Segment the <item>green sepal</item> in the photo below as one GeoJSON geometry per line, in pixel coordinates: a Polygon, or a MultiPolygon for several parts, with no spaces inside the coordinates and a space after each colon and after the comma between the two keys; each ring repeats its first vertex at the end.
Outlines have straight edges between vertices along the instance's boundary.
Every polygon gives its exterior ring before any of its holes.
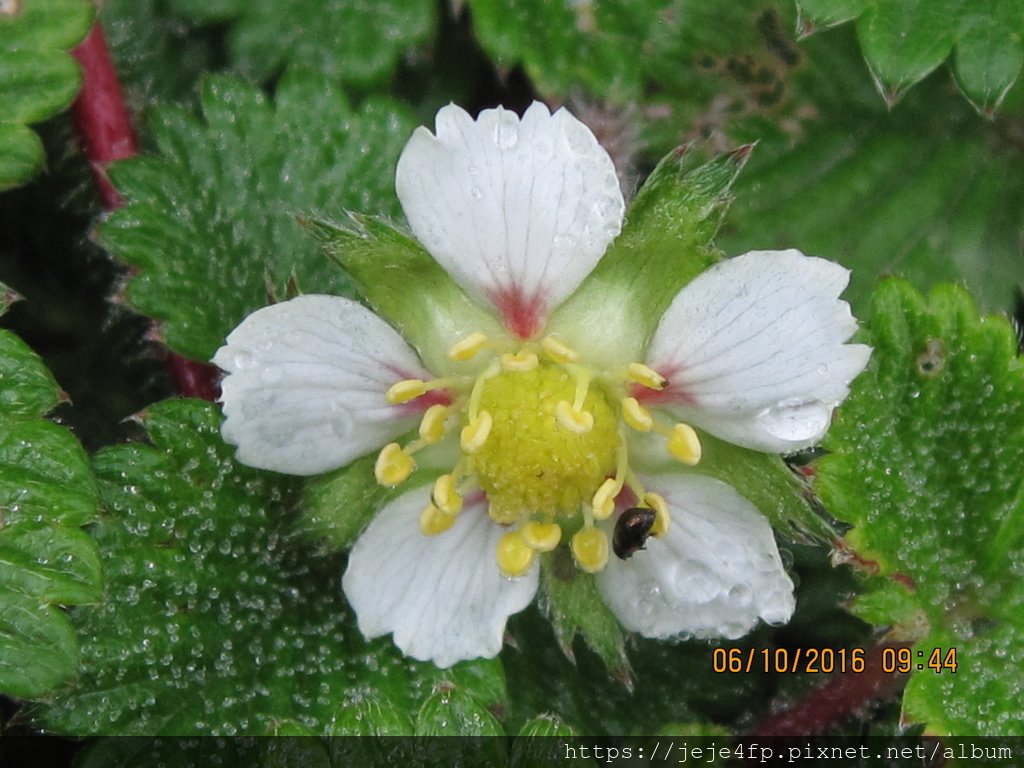
{"type": "Polygon", "coordinates": [[[730,187],[747,160],[752,148],[748,145],[702,164],[700,154],[690,145],[675,150],[662,159],[628,207],[622,231],[590,275],[550,319],[548,328],[566,339],[590,363],[616,366],[639,360],[660,319],[680,289],[722,257],[712,243],[731,200],[730,187]]]}
{"type": "Polygon", "coordinates": [[[344,704],[327,726],[330,736],[407,736],[413,732],[413,724],[408,715],[387,699],[372,695],[368,695],[344,704]]]}
{"type": "Polygon", "coordinates": [[[506,335],[497,319],[471,300],[458,285],[418,242],[381,220],[373,217],[349,212],[349,222],[337,223],[314,217],[301,219],[307,229],[321,240],[326,253],[346,271],[360,295],[416,349],[427,368],[437,375],[454,369],[446,354],[450,346],[461,338],[478,331],[495,338],[506,335]]]}
{"type": "Polygon", "coordinates": [[[567,659],[574,660],[573,642],[577,634],[599,656],[611,672],[628,686],[633,676],[625,650],[623,633],[618,621],[600,596],[594,576],[579,570],[572,561],[567,548],[560,547],[542,557],[543,590],[541,603],[552,624],[558,642],[567,659]]]}

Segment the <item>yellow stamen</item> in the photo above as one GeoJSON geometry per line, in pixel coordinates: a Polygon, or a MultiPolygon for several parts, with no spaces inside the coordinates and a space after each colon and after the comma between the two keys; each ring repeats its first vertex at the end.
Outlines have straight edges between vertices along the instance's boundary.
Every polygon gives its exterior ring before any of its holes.
{"type": "Polygon", "coordinates": [[[462,451],[467,454],[477,453],[484,445],[490,433],[493,422],[491,414],[482,409],[472,421],[461,430],[460,443],[462,451]]]}
{"type": "Polygon", "coordinates": [[[639,432],[647,432],[652,429],[654,422],[652,417],[648,410],[639,404],[638,400],[633,397],[628,397],[621,400],[622,412],[622,416],[627,425],[639,432]]]}
{"type": "Polygon", "coordinates": [[[457,518],[453,515],[447,514],[433,504],[428,504],[422,512],[419,519],[420,528],[422,533],[429,536],[437,535],[446,531],[451,528],[457,518]]]}
{"type": "Polygon", "coordinates": [[[654,493],[648,493],[643,496],[643,503],[654,511],[655,515],[655,520],[650,532],[652,536],[660,537],[665,535],[669,529],[671,520],[667,504],[664,498],[658,494],[654,493]]]}
{"type": "Polygon", "coordinates": [[[415,460],[397,443],[390,443],[383,448],[379,454],[375,463],[375,476],[378,483],[385,486],[394,487],[405,481],[416,467],[415,460]]]}
{"type": "Polygon", "coordinates": [[[424,413],[419,428],[419,433],[423,441],[427,444],[433,444],[439,442],[444,436],[446,431],[445,425],[449,412],[449,408],[440,404],[436,404],[429,407],[424,413]]]}
{"type": "Polygon", "coordinates": [[[668,384],[667,380],[656,371],[646,365],[639,363],[631,363],[627,368],[626,376],[630,380],[646,388],[654,390],[661,390],[668,384]]]}
{"type": "Polygon", "coordinates": [[[535,551],[528,544],[519,531],[511,531],[502,536],[497,545],[496,556],[499,567],[505,575],[513,578],[525,574],[532,564],[535,557],[535,551]]]}
{"type": "Polygon", "coordinates": [[[568,401],[561,401],[556,405],[555,414],[556,418],[561,425],[568,430],[576,434],[586,434],[592,429],[594,424],[593,415],[589,412],[574,408],[568,401]]]}
{"type": "Polygon", "coordinates": [[[399,382],[390,387],[386,394],[386,399],[388,403],[395,405],[407,402],[423,395],[427,390],[427,383],[422,380],[416,379],[408,379],[399,382]]]}
{"type": "Polygon", "coordinates": [[[470,422],[475,421],[477,417],[480,407],[480,403],[484,392],[484,386],[488,380],[500,374],[501,370],[499,361],[493,360],[481,374],[477,378],[472,389],[467,409],[470,422]]]}
{"type": "Polygon", "coordinates": [[[448,351],[448,359],[455,361],[464,361],[472,358],[488,343],[488,339],[486,335],[480,332],[475,332],[470,334],[454,344],[448,351]]]}
{"type": "Polygon", "coordinates": [[[456,483],[457,479],[454,474],[445,474],[437,478],[433,487],[432,502],[444,513],[452,516],[456,515],[461,511],[463,504],[462,498],[458,491],[456,483]]]}
{"type": "Polygon", "coordinates": [[[615,478],[608,478],[602,484],[598,490],[594,495],[592,502],[593,512],[593,517],[598,520],[608,519],[614,510],[615,502],[615,498],[621,489],[621,485],[617,482],[615,478]]]}
{"type": "Polygon", "coordinates": [[[538,366],[539,362],[537,355],[530,351],[524,350],[517,353],[506,353],[501,355],[500,359],[501,367],[506,371],[512,371],[523,372],[532,370],[538,366]]]}
{"type": "Polygon", "coordinates": [[[668,451],[681,463],[691,466],[696,465],[701,460],[702,449],[699,437],[692,427],[683,423],[678,423],[672,430],[668,443],[668,451]]]}
{"type": "Polygon", "coordinates": [[[510,525],[515,523],[520,519],[520,514],[519,510],[504,506],[491,500],[488,509],[488,513],[492,520],[497,523],[503,525],[510,525]]]}
{"type": "Polygon", "coordinates": [[[560,364],[573,363],[578,362],[580,358],[579,354],[557,337],[551,336],[547,336],[541,342],[541,347],[547,355],[552,361],[560,364]]]}
{"type": "Polygon", "coordinates": [[[560,526],[554,523],[527,522],[520,530],[523,539],[530,548],[538,552],[544,553],[554,550],[560,541],[562,532],[560,526]]]}
{"type": "Polygon", "coordinates": [[[587,573],[595,573],[601,571],[607,564],[609,553],[609,545],[607,536],[603,531],[595,527],[584,527],[573,536],[571,543],[571,548],[578,566],[587,573]]]}

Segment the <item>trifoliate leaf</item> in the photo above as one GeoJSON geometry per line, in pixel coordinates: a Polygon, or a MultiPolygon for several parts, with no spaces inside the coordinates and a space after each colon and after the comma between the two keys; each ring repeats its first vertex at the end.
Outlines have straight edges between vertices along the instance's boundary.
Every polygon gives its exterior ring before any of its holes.
{"type": "Polygon", "coordinates": [[[104,0],[99,9],[99,14],[130,112],[134,114],[141,114],[154,103],[164,102],[191,103],[195,100],[195,88],[204,70],[213,69],[216,47],[213,36],[200,34],[199,25],[172,13],[163,0],[104,0]]]}
{"type": "MultiPolygon", "coordinates": [[[[95,602],[100,596],[101,573],[96,544],[78,527],[92,521],[96,515],[97,495],[85,452],[69,432],[40,418],[60,401],[61,393],[42,361],[18,338],[7,331],[0,331],[0,693],[21,698],[36,698],[46,695],[74,673],[79,655],[74,630],[59,606],[95,602]]],[[[5,287],[0,285],[0,294],[9,295],[5,287]]]]}
{"type": "Polygon", "coordinates": [[[288,65],[309,69],[356,86],[365,87],[381,81],[393,71],[403,52],[424,42],[434,27],[437,5],[431,0],[289,0],[275,3],[253,3],[246,0],[172,0],[171,7],[186,17],[205,22],[228,22],[227,42],[229,58],[235,68],[260,80],[270,79],[288,65]]]}
{"type": "Polygon", "coordinates": [[[80,79],[79,69],[68,52],[86,35],[92,16],[92,5],[84,0],[13,0],[0,6],[0,191],[23,183],[43,166],[44,154],[40,139],[25,126],[43,120],[66,108],[78,90],[80,79]]]}
{"type": "Polygon", "coordinates": [[[295,221],[301,213],[339,215],[346,207],[396,216],[399,207],[393,191],[394,163],[413,126],[408,114],[392,101],[371,99],[353,111],[342,93],[318,77],[295,74],[281,82],[272,105],[252,86],[228,78],[210,78],[202,91],[203,121],[176,109],[158,110],[155,136],[161,155],[125,160],[111,168],[111,177],[127,203],[101,226],[100,238],[115,257],[140,269],[124,292],[130,306],[165,323],[166,342],[177,352],[196,359],[209,359],[227,335],[247,314],[268,303],[268,286],[276,299],[284,298],[292,275],[304,293],[350,294],[349,282],[295,221]]]}
{"type": "Polygon", "coordinates": [[[832,514],[853,525],[845,539],[861,560],[873,562],[882,575],[897,575],[910,589],[916,611],[911,610],[904,590],[872,600],[862,598],[872,619],[895,625],[918,622],[913,673],[905,704],[905,716],[924,719],[929,731],[996,735],[1023,734],[1015,705],[1024,689],[1024,675],[1017,664],[1007,665],[1004,659],[1024,645],[1024,619],[1020,612],[1020,581],[1024,573],[1024,491],[1019,467],[1024,466],[1024,362],[1018,356],[1016,335],[1005,317],[980,317],[968,295],[960,287],[937,287],[926,300],[904,281],[882,282],[873,301],[870,327],[864,340],[875,348],[868,370],[857,379],[824,444],[832,453],[818,462],[815,488],[832,514]],[[956,647],[961,668],[928,669],[927,662],[933,649],[956,647]],[[922,703],[926,696],[942,703],[943,714],[922,703]],[[930,674],[941,679],[921,681],[930,674]]]}
{"type": "MultiPolygon", "coordinates": [[[[98,606],[79,609],[74,615],[84,658],[76,683],[36,713],[41,724],[66,734],[277,734],[282,723],[293,723],[319,733],[350,733],[353,726],[340,715],[351,705],[364,713],[366,732],[410,731],[394,713],[416,711],[434,685],[454,686],[478,703],[505,697],[492,676],[458,666],[444,671],[404,659],[387,638],[368,643],[361,636],[340,592],[341,560],[320,555],[293,531],[300,481],[239,466],[218,434],[222,416],[209,402],[178,400],[154,405],[143,417],[153,445],[126,444],[102,450],[94,460],[107,513],[94,528],[107,579],[103,600],[98,606]]],[[[497,661],[476,663],[495,668],[497,661]]]]}
{"type": "Polygon", "coordinates": [[[965,94],[978,109],[987,113],[994,112],[1019,75],[1024,51],[1024,3],[1020,0],[981,0],[965,3],[960,0],[798,0],[804,33],[858,18],[857,30],[866,60],[885,99],[890,103],[898,101],[906,91],[943,63],[955,47],[955,71],[957,80],[965,94]]]}

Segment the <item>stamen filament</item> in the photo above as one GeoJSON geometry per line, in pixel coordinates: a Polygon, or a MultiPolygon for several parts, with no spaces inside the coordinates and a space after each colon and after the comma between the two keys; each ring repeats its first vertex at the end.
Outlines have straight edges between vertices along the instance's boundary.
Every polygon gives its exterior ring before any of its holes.
{"type": "Polygon", "coordinates": [[[595,494],[592,501],[593,517],[597,520],[608,519],[614,510],[615,504],[615,499],[622,490],[628,469],[628,456],[626,448],[623,444],[616,452],[616,477],[606,479],[595,494]]]}
{"type": "Polygon", "coordinates": [[[498,360],[493,360],[488,366],[477,378],[472,389],[467,409],[470,422],[475,421],[478,415],[480,404],[483,394],[484,386],[487,380],[493,378],[499,374],[501,370],[500,364],[498,360]]]}

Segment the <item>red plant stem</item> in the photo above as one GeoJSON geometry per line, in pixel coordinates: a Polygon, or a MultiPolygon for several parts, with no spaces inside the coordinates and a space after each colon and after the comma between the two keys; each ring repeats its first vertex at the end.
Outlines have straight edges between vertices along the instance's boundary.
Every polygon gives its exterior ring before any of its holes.
{"type": "Polygon", "coordinates": [[[897,649],[912,647],[909,643],[886,642],[878,645],[865,654],[865,668],[860,674],[850,671],[834,674],[820,686],[810,691],[786,709],[765,718],[750,735],[756,737],[800,737],[820,735],[846,718],[861,713],[870,702],[887,698],[901,690],[906,681],[907,674],[882,671],[882,651],[887,648],[897,649]]]}
{"type": "MultiPolygon", "coordinates": [[[[137,155],[137,140],[100,23],[96,21],[87,38],[72,52],[82,68],[82,87],[72,107],[72,114],[82,147],[90,163],[102,205],[108,211],[118,209],[124,201],[107,176],[107,168],[111,162],[137,155]]],[[[217,370],[211,365],[190,360],[168,352],[168,369],[177,392],[183,396],[215,400],[219,392],[217,370]]]]}

